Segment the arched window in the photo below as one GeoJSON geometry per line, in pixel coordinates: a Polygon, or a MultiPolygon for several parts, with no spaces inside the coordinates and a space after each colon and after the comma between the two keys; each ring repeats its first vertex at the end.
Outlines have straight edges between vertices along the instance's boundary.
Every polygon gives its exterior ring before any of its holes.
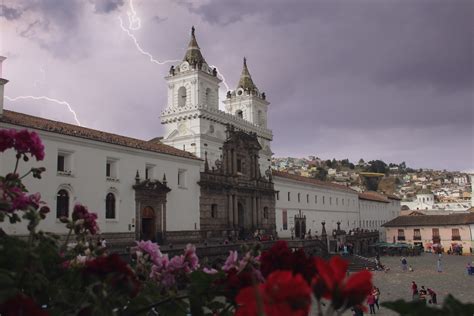
{"type": "Polygon", "coordinates": [[[211,209],[211,217],[213,218],[217,218],[218,208],[217,204],[212,204],[211,209]]]}
{"type": "Polygon", "coordinates": [[[178,93],[178,106],[181,107],[185,106],[186,104],[186,99],[187,97],[186,92],[186,88],[183,86],[179,88],[178,93]]]}
{"type": "Polygon", "coordinates": [[[211,89],[209,88],[208,87],[205,91],[205,101],[207,106],[209,106],[211,102],[211,89]]]}
{"type": "Polygon", "coordinates": [[[237,110],[236,112],[236,116],[240,117],[238,118],[243,118],[243,114],[242,110],[237,110]]]}
{"type": "Polygon", "coordinates": [[[268,219],[269,215],[268,207],[264,207],[263,211],[263,215],[264,219],[268,219]]]}
{"type": "Polygon", "coordinates": [[[106,219],[115,219],[116,215],[116,202],[115,195],[112,193],[108,193],[106,196],[106,219]]]}
{"type": "Polygon", "coordinates": [[[69,195],[68,191],[62,189],[58,191],[57,196],[56,218],[66,217],[69,217],[69,195]]]}

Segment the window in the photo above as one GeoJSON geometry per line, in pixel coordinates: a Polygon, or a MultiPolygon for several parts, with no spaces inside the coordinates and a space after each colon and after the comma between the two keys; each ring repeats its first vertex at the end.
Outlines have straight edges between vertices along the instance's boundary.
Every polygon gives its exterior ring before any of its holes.
{"type": "Polygon", "coordinates": [[[458,228],[453,228],[452,231],[452,240],[456,240],[460,241],[461,239],[460,235],[459,230],[458,228]]]}
{"type": "Polygon", "coordinates": [[[240,118],[243,118],[243,114],[242,110],[237,110],[236,112],[236,116],[240,118]]]}
{"type": "Polygon", "coordinates": [[[183,86],[179,88],[178,93],[178,106],[181,107],[185,106],[186,104],[186,100],[187,96],[186,95],[186,88],[183,86]]]}
{"type": "Polygon", "coordinates": [[[269,214],[268,207],[264,207],[263,211],[263,215],[264,219],[268,219],[269,218],[269,214]]]}
{"type": "Polygon", "coordinates": [[[211,89],[209,88],[207,88],[205,92],[205,98],[207,107],[208,106],[210,105],[211,97],[211,89]]]}
{"type": "Polygon", "coordinates": [[[58,191],[57,196],[56,217],[58,218],[65,217],[69,217],[69,195],[68,191],[62,189],[58,191]]]}
{"type": "Polygon", "coordinates": [[[330,197],[329,200],[329,204],[332,205],[332,197],[330,197]]]}
{"type": "Polygon", "coordinates": [[[338,205],[338,198],[336,198],[336,205],[338,205]]]}
{"type": "Polygon", "coordinates": [[[154,166],[150,165],[147,165],[145,169],[145,179],[148,180],[153,179],[154,177],[153,170],[154,172],[154,166]]]}
{"type": "Polygon", "coordinates": [[[315,196],[315,204],[319,203],[318,202],[318,199],[316,194],[315,196]]]}
{"type": "Polygon", "coordinates": [[[344,205],[344,198],[342,198],[342,205],[344,205]]]}
{"type": "Polygon", "coordinates": [[[288,193],[288,201],[292,200],[291,199],[291,196],[289,195],[291,195],[289,191],[288,193]]]}
{"type": "Polygon", "coordinates": [[[421,240],[421,236],[420,229],[414,229],[413,241],[414,240],[421,240]]]}
{"type": "Polygon", "coordinates": [[[297,196],[298,198],[298,202],[300,202],[300,194],[299,192],[297,196]]]}
{"type": "Polygon", "coordinates": [[[58,151],[57,162],[57,170],[58,174],[63,175],[71,175],[71,153],[69,152],[60,151],[59,153],[58,151]]]}
{"type": "Polygon", "coordinates": [[[57,171],[59,171],[64,172],[65,170],[65,156],[62,154],[58,154],[57,167],[57,171]]]}
{"type": "Polygon", "coordinates": [[[309,194],[307,194],[307,200],[306,198],[308,204],[309,202],[309,194]]]}
{"type": "Polygon", "coordinates": [[[276,191],[276,200],[279,200],[279,191],[276,191]]]}
{"type": "Polygon", "coordinates": [[[288,228],[288,221],[287,210],[282,210],[282,228],[283,230],[287,230],[288,228]]]}
{"type": "Polygon", "coordinates": [[[400,241],[404,241],[405,239],[404,230],[402,229],[398,229],[398,238],[396,238],[400,241]]]}
{"type": "Polygon", "coordinates": [[[182,169],[179,169],[178,172],[178,187],[183,188],[187,187],[186,186],[186,179],[185,174],[186,176],[186,170],[182,169]]]}
{"type": "Polygon", "coordinates": [[[117,160],[112,158],[107,158],[106,163],[106,176],[108,180],[115,180],[118,178],[117,165],[117,160]]]}
{"type": "Polygon", "coordinates": [[[106,196],[106,211],[105,218],[108,219],[115,219],[116,217],[116,202],[115,195],[112,193],[108,193],[106,196]]]}
{"type": "Polygon", "coordinates": [[[325,202],[325,196],[321,197],[323,198],[322,202],[324,206],[325,202]]]}
{"type": "Polygon", "coordinates": [[[213,218],[217,218],[218,211],[218,207],[217,204],[212,204],[211,207],[211,217],[213,218]]]}
{"type": "Polygon", "coordinates": [[[432,238],[434,243],[439,243],[440,241],[439,229],[437,228],[433,228],[432,231],[432,238]]]}

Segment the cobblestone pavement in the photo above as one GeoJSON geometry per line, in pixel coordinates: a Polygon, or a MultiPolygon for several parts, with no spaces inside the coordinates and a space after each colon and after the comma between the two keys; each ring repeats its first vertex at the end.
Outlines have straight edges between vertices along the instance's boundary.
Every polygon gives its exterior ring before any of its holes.
{"type": "MultiPolygon", "coordinates": [[[[374,284],[381,290],[380,302],[400,299],[411,300],[411,282],[415,281],[419,288],[423,285],[427,288],[432,288],[437,294],[438,304],[442,303],[447,295],[450,294],[461,301],[474,303],[474,277],[467,274],[466,266],[468,262],[474,261],[474,256],[454,256],[442,255],[442,264],[443,272],[437,272],[437,255],[426,253],[420,256],[414,257],[407,257],[408,264],[413,267],[414,272],[403,272],[401,268],[400,257],[381,257],[382,264],[388,266],[391,270],[385,273],[378,271],[374,272],[373,277],[374,284]]],[[[378,315],[390,316],[398,314],[381,307],[376,313],[378,315]]],[[[352,314],[348,311],[344,316],[352,314]]]]}

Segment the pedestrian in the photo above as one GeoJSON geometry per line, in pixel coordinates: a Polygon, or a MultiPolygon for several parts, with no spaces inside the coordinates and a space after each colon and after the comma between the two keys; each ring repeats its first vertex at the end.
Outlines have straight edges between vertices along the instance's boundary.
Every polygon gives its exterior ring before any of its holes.
{"type": "Polygon", "coordinates": [[[373,294],[375,298],[375,305],[377,306],[377,310],[379,310],[379,303],[380,291],[378,287],[374,287],[373,292],[373,294]]]}
{"type": "Polygon", "coordinates": [[[429,295],[430,295],[430,303],[431,303],[436,305],[437,303],[437,295],[432,289],[428,288],[427,290],[429,295]]]}
{"type": "Polygon", "coordinates": [[[414,270],[411,265],[410,265],[408,269],[409,272],[414,272],[414,270]]]}
{"type": "Polygon", "coordinates": [[[107,247],[107,243],[105,239],[105,238],[102,237],[100,241],[100,244],[103,249],[106,249],[107,247]]]}
{"type": "Polygon", "coordinates": [[[473,275],[472,267],[470,262],[468,262],[466,267],[468,275],[473,275]]]}
{"type": "Polygon", "coordinates": [[[404,257],[402,257],[401,262],[402,266],[402,270],[405,271],[407,271],[407,264],[408,266],[407,259],[404,257]]]}
{"type": "Polygon", "coordinates": [[[437,272],[442,272],[441,258],[438,258],[437,263],[437,272]]]}
{"type": "Polygon", "coordinates": [[[375,296],[372,294],[374,293],[370,293],[367,299],[367,304],[369,305],[370,313],[371,314],[375,314],[375,296]]]}
{"type": "Polygon", "coordinates": [[[416,281],[412,281],[412,287],[411,285],[412,291],[412,296],[414,301],[415,299],[415,295],[419,294],[418,293],[418,287],[416,283],[414,282],[416,281]]]}
{"type": "Polygon", "coordinates": [[[427,292],[424,286],[421,286],[421,289],[419,291],[419,299],[425,303],[426,303],[426,300],[427,292]]]}

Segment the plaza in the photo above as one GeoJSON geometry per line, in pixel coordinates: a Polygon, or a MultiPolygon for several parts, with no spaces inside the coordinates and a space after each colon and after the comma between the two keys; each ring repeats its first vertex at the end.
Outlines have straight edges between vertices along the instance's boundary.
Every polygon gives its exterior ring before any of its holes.
{"type": "MultiPolygon", "coordinates": [[[[400,257],[381,257],[382,264],[390,268],[389,272],[375,271],[373,274],[373,284],[381,290],[380,302],[393,301],[399,299],[403,299],[409,302],[412,298],[411,287],[412,280],[416,282],[419,289],[422,285],[426,288],[432,288],[437,294],[438,304],[442,304],[445,298],[448,294],[452,294],[455,298],[463,302],[469,302],[474,303],[474,276],[467,275],[466,267],[467,263],[474,261],[474,256],[464,256],[442,255],[442,266],[443,272],[438,273],[436,267],[437,259],[437,255],[429,253],[425,253],[420,256],[412,257],[407,257],[408,264],[413,267],[414,272],[403,272],[400,263],[400,257]]],[[[396,315],[398,314],[381,307],[377,314],[380,315],[396,315]]]]}

